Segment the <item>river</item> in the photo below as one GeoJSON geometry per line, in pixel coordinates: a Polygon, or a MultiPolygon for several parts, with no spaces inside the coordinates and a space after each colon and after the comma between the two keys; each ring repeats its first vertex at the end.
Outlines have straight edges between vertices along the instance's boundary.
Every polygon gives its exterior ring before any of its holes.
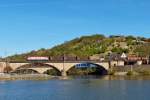
{"type": "Polygon", "coordinates": [[[72,77],[74,78],[62,79],[40,80],[25,80],[5,81],[0,81],[0,100],[150,100],[150,80],[147,79],[149,78],[144,79],[144,80],[140,78],[139,79],[135,78],[113,78],[115,79],[108,77],[79,77],[72,77]]]}

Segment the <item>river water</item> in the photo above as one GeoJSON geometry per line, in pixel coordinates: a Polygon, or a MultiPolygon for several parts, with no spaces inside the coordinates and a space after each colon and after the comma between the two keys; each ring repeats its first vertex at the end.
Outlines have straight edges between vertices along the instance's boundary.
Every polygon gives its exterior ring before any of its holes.
{"type": "Polygon", "coordinates": [[[63,79],[41,80],[37,81],[38,80],[25,80],[19,81],[21,80],[9,81],[0,81],[0,100],[150,100],[150,80],[146,79],[144,80],[140,78],[139,79],[135,79],[127,78],[128,79],[122,78],[115,78],[115,79],[108,77],[83,77],[77,78],[79,77],[73,77],[75,78],[63,79]]]}

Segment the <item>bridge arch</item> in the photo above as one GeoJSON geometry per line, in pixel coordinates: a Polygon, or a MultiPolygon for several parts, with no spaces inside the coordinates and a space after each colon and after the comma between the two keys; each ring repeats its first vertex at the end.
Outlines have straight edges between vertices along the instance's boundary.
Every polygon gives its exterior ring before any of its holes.
{"type": "Polygon", "coordinates": [[[59,70],[54,66],[49,64],[41,63],[27,63],[29,64],[24,64],[16,68],[13,72],[17,71],[18,70],[28,70],[26,69],[34,71],[38,73],[42,74],[48,70],[53,69],[59,72],[60,73],[61,73],[60,70],[59,70]]]}
{"type": "Polygon", "coordinates": [[[75,63],[71,65],[73,66],[70,66],[66,71],[68,75],[69,73],[69,71],[74,70],[74,72],[76,68],[79,69],[91,68],[92,69],[96,71],[95,73],[97,73],[99,75],[104,75],[108,74],[108,70],[107,67],[106,67],[99,63],[83,62],[81,63],[75,63]],[[79,67],[79,65],[80,65],[80,66],[79,67]]]}

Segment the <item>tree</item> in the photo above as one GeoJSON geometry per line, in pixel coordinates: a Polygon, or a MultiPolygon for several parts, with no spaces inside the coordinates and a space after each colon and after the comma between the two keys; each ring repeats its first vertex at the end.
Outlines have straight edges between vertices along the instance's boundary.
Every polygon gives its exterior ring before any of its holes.
{"type": "Polygon", "coordinates": [[[140,45],[135,48],[134,51],[136,53],[140,56],[148,56],[150,53],[150,44],[146,44],[148,45],[140,45]]]}
{"type": "Polygon", "coordinates": [[[128,53],[129,52],[128,49],[125,49],[116,47],[112,49],[112,52],[121,53],[119,54],[124,53],[128,53]]]}
{"type": "Polygon", "coordinates": [[[129,40],[136,40],[136,38],[130,35],[131,36],[127,36],[126,38],[127,42],[129,40]]]}

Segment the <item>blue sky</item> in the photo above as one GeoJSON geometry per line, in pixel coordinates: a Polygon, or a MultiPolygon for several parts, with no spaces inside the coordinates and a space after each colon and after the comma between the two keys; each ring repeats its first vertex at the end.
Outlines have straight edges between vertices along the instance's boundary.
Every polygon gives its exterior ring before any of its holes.
{"type": "Polygon", "coordinates": [[[53,46],[83,35],[88,35],[96,33],[101,33],[107,35],[113,34],[128,35],[134,35],[139,36],[150,37],[150,15],[149,11],[150,7],[150,0],[1,0],[0,3],[0,56],[9,55],[19,53],[27,52],[31,50],[42,48],[49,48],[53,46]]]}

